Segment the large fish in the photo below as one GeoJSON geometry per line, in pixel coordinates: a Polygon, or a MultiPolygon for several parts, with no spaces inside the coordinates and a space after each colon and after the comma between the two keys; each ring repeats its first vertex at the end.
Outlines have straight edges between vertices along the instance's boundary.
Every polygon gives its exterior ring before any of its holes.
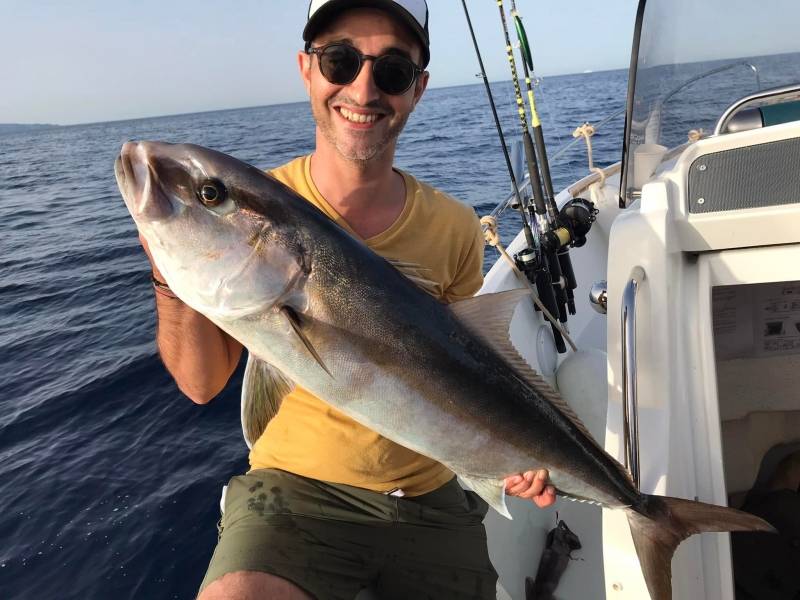
{"type": "Polygon", "coordinates": [[[122,195],[159,268],[175,294],[243,344],[262,363],[250,364],[245,388],[260,390],[262,376],[280,373],[383,436],[446,465],[500,513],[510,518],[505,502],[503,476],[545,466],[559,494],[626,511],[635,545],[652,598],[659,600],[671,598],[671,558],[677,545],[691,534],[708,531],[773,530],[768,523],[747,513],[697,502],[639,493],[625,469],[596,443],[566,404],[519,356],[509,341],[509,321],[523,290],[481,296],[447,306],[434,299],[400,271],[412,265],[393,265],[367,248],[306,201],[262,171],[226,155],[202,147],[151,142],[125,143],[114,169],[122,195]]]}

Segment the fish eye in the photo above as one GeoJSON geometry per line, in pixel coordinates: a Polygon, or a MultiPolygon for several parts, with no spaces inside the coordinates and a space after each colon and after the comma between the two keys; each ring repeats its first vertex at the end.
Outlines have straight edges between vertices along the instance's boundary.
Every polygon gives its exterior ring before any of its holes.
{"type": "Polygon", "coordinates": [[[227,199],[227,191],[223,183],[216,179],[210,179],[203,182],[199,187],[197,191],[198,200],[204,205],[208,207],[213,207],[218,206],[227,199]]]}

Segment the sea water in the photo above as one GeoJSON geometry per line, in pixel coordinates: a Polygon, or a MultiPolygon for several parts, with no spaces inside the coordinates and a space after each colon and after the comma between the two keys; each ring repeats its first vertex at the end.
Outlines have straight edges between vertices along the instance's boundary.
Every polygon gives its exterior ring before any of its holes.
{"type": "MultiPolygon", "coordinates": [[[[113,162],[124,141],[148,139],[202,144],[267,169],[313,149],[313,123],[307,103],[282,105],[36,130],[0,135],[0,542],[0,599],[57,599],[194,598],[216,542],[220,490],[231,476],[247,471],[247,452],[239,425],[240,368],[217,400],[199,407],[181,394],[159,360],[154,343],[155,313],[148,265],[113,177],[113,162]]],[[[510,181],[483,84],[428,90],[401,136],[396,165],[460,199],[484,216],[511,193],[510,181]]],[[[623,70],[547,78],[539,89],[539,106],[550,155],[572,138],[572,131],[585,121],[597,122],[624,107],[627,74],[623,70]]],[[[623,120],[620,114],[594,136],[594,161],[602,167],[620,160],[623,120]]],[[[586,149],[580,145],[551,166],[556,190],[587,173],[586,149]]],[[[493,85],[508,142],[519,138],[519,124],[510,83],[493,85]]],[[[501,220],[501,235],[507,244],[519,228],[519,217],[510,211],[501,220]]],[[[497,252],[487,248],[485,270],[495,261],[497,252]]]]}

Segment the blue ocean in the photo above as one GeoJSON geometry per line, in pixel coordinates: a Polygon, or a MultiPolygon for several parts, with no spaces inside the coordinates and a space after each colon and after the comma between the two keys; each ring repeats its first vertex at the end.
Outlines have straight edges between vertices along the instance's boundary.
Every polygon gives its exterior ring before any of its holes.
{"type": "MultiPolygon", "coordinates": [[[[222,394],[207,406],[197,406],[180,393],[158,358],[154,341],[156,322],[148,265],[113,177],[113,162],[124,141],[148,139],[202,144],[267,169],[312,150],[314,128],[307,103],[262,107],[25,131],[0,135],[0,391],[0,599],[193,599],[215,546],[221,488],[231,476],[247,471],[247,451],[238,421],[241,368],[222,394]]],[[[396,165],[459,198],[484,216],[511,193],[510,179],[482,83],[428,91],[409,122],[399,144],[396,165]]],[[[537,93],[550,156],[572,139],[572,130],[586,121],[597,123],[624,108],[627,74],[624,70],[545,78],[537,93]]],[[[595,162],[604,166],[620,160],[623,118],[619,113],[593,137],[595,162]]],[[[588,171],[583,143],[560,155],[551,168],[557,190],[588,171]]],[[[492,85],[508,141],[518,139],[520,130],[510,82],[492,85]]],[[[501,236],[508,243],[519,228],[518,216],[508,211],[501,221],[501,236]]],[[[497,259],[494,249],[486,249],[486,270],[497,259]]]]}

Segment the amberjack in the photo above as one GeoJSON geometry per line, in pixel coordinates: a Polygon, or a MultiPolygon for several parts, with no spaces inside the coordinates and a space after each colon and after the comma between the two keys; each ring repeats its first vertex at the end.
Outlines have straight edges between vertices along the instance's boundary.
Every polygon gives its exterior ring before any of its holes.
{"type": "Polygon", "coordinates": [[[504,476],[540,467],[547,468],[558,494],[625,511],[650,594],[656,600],[671,599],[671,557],[680,542],[694,533],[738,530],[773,531],[768,523],[752,515],[726,507],[640,493],[626,470],[594,440],[565,401],[527,364],[510,343],[509,324],[515,307],[527,289],[486,294],[446,306],[424,290],[424,269],[380,257],[303,198],[261,170],[222,153],[194,145],[128,141],[114,165],[119,188],[156,265],[175,294],[245,346],[250,355],[243,391],[256,399],[254,413],[277,411],[282,391],[295,383],[387,438],[446,465],[502,515],[511,518],[505,503],[504,476]]]}

